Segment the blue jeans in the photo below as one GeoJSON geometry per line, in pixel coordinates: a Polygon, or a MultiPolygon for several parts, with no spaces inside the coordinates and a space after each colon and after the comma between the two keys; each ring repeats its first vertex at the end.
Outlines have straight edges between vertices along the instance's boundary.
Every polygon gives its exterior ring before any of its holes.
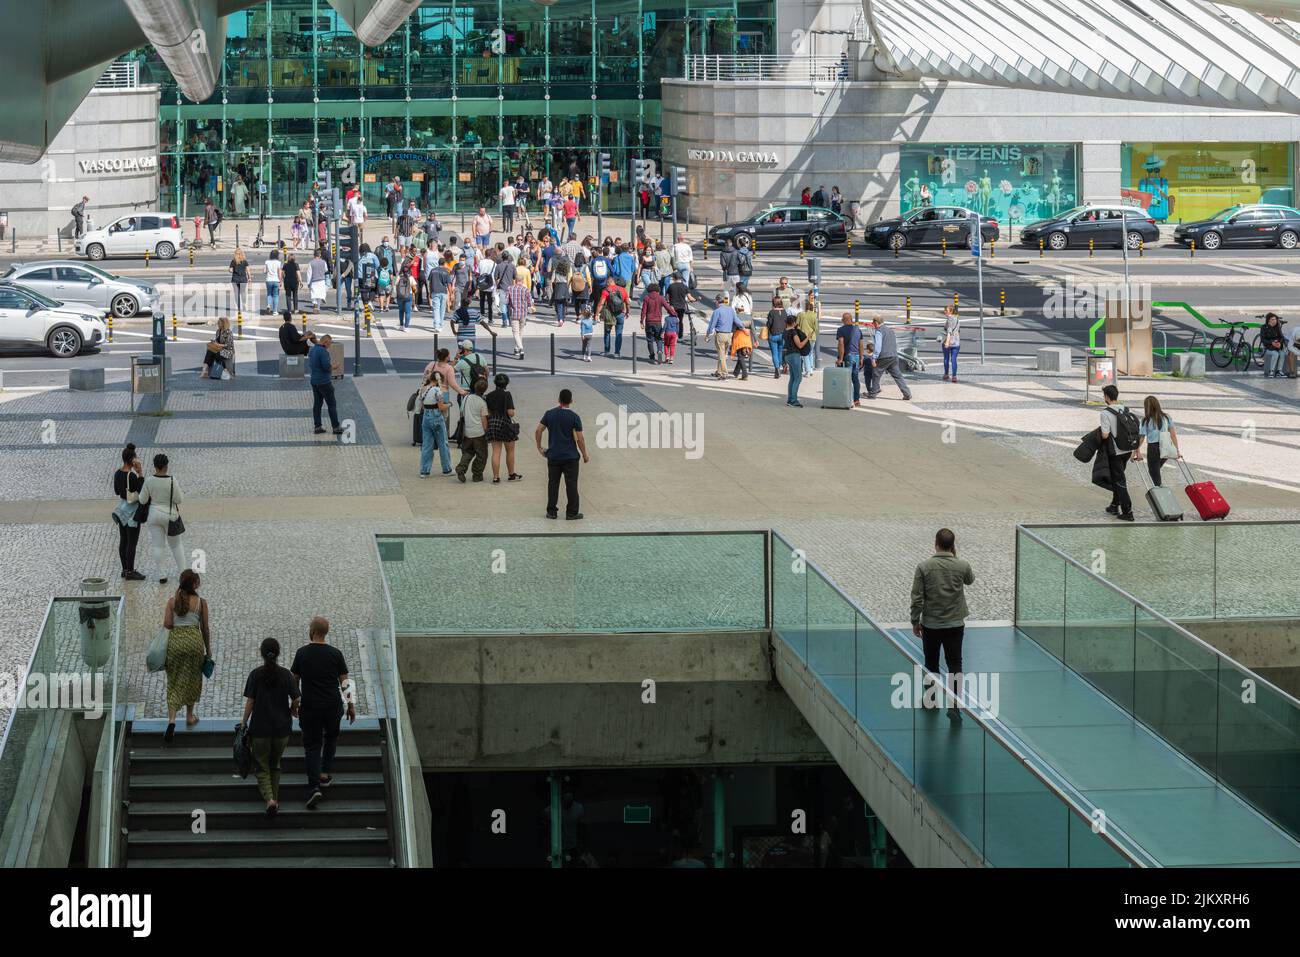
{"type": "Polygon", "coordinates": [[[443,474],[451,472],[452,468],[445,421],[441,413],[435,408],[424,408],[422,418],[422,440],[420,464],[420,475],[427,475],[431,472],[433,453],[436,444],[438,450],[443,474]]]}
{"type": "Polygon", "coordinates": [[[566,218],[566,223],[568,238],[572,239],[576,238],[576,218],[566,218]]]}
{"type": "Polygon", "coordinates": [[[447,297],[447,292],[431,294],[430,298],[433,321],[435,331],[441,331],[445,320],[447,297]]]}
{"type": "Polygon", "coordinates": [[[958,357],[960,346],[944,346],[942,350],[943,354],[944,370],[944,376],[956,377],[957,373],[958,357]]]}
{"type": "Polygon", "coordinates": [[[567,312],[567,302],[563,299],[558,299],[553,302],[554,311],[557,321],[557,325],[563,325],[565,321],[567,312]]]}
{"type": "Polygon", "coordinates": [[[811,375],[814,370],[815,366],[816,345],[814,344],[808,355],[802,357],[802,376],[811,375]]]}
{"type": "Polygon", "coordinates": [[[783,340],[778,335],[774,335],[769,338],[769,345],[771,352],[774,365],[774,371],[779,372],[783,363],[783,357],[782,353],[783,347],[783,340]]]}
{"type": "Polygon", "coordinates": [[[509,328],[509,301],[507,295],[503,292],[496,292],[496,296],[499,303],[500,327],[509,328]]]}
{"type": "Polygon", "coordinates": [[[621,354],[621,349],[623,333],[623,329],[625,317],[620,314],[616,319],[615,325],[611,326],[607,325],[604,328],[604,350],[607,354],[610,350],[611,332],[614,332],[614,351],[616,355],[621,354]]]}
{"type": "Polygon", "coordinates": [[[267,300],[268,307],[272,313],[279,312],[279,300],[280,282],[266,282],[267,300]]]}
{"type": "Polygon", "coordinates": [[[788,380],[787,393],[787,403],[792,404],[798,401],[798,392],[803,376],[802,362],[797,361],[793,361],[789,363],[790,372],[788,380]]]}
{"type": "Polygon", "coordinates": [[[1264,353],[1265,371],[1265,375],[1272,375],[1283,371],[1284,350],[1278,350],[1266,349],[1264,353]]]}
{"type": "Polygon", "coordinates": [[[396,301],[398,311],[399,327],[404,328],[409,327],[411,318],[411,308],[412,300],[408,296],[407,298],[398,298],[396,301]]]}
{"type": "Polygon", "coordinates": [[[857,356],[846,358],[844,365],[845,368],[849,369],[852,379],[852,393],[854,402],[860,401],[860,391],[859,366],[857,356]]]}

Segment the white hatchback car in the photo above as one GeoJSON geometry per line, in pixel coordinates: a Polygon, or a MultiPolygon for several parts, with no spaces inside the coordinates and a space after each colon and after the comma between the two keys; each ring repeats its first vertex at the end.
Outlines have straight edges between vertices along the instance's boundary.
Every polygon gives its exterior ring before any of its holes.
{"type": "Polygon", "coordinates": [[[177,215],[170,213],[145,213],[122,217],[107,226],[89,230],[75,241],[75,252],[96,261],[115,256],[142,256],[147,252],[162,260],[173,259],[184,244],[183,233],[177,215]]]}
{"type": "Polygon", "coordinates": [[[0,282],[0,348],[44,348],[58,358],[72,358],[88,347],[97,346],[105,342],[107,330],[104,319],[83,307],[65,305],[19,284],[0,282]]]}

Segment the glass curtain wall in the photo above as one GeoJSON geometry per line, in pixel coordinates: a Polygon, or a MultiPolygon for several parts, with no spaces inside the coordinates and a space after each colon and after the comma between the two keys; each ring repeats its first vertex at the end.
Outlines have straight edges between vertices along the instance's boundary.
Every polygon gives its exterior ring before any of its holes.
{"type": "Polygon", "coordinates": [[[625,211],[631,204],[630,165],[633,157],[649,158],[660,175],[660,78],[682,76],[687,55],[772,52],[775,21],[774,0],[706,4],[703,0],[564,0],[547,6],[527,0],[424,2],[381,47],[366,50],[326,0],[270,0],[229,16],[220,87],[204,104],[187,103],[152,49],[139,55],[146,76],[162,85],[161,206],[192,218],[210,196],[232,217],[288,216],[305,201],[318,170],[330,169],[338,180],[358,182],[372,214],[382,215],[384,185],[397,176],[406,195],[442,212],[472,212],[480,205],[492,205],[505,177],[529,182],[596,173],[598,152],[610,152],[612,174],[605,209],[625,211]]]}

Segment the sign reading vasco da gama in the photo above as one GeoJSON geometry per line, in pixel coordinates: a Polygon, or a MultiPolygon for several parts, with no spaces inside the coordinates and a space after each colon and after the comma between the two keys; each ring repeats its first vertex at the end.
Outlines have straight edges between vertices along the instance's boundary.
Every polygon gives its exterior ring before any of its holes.
{"type": "Polygon", "coordinates": [[[703,149],[687,149],[687,160],[693,160],[709,162],[732,163],[738,165],[753,165],[778,164],[778,154],[774,151],[747,150],[703,149]]]}
{"type": "Polygon", "coordinates": [[[79,161],[80,171],[85,174],[94,173],[131,172],[154,170],[157,166],[157,157],[153,156],[140,157],[85,159],[79,161]]]}

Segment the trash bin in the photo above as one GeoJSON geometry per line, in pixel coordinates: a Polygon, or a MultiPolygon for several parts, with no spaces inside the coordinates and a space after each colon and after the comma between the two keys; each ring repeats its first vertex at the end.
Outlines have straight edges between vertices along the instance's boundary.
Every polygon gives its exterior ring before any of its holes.
{"type": "Polygon", "coordinates": [[[161,357],[155,356],[132,357],[132,393],[143,395],[148,394],[160,394],[162,390],[163,367],[161,357]]]}

